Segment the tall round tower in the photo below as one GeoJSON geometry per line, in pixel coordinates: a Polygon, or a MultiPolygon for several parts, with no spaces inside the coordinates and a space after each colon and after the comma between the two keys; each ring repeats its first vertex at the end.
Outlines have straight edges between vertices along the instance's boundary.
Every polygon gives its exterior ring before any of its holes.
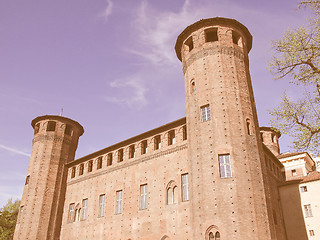
{"type": "Polygon", "coordinates": [[[67,169],[63,166],[74,159],[79,137],[83,134],[84,130],[82,126],[77,122],[65,117],[49,115],[41,116],[34,119],[31,124],[34,129],[33,146],[30,160],[19,214],[14,236],[14,239],[28,239],[32,240],[39,239],[59,239],[66,185],[67,169]]]}
{"type": "Polygon", "coordinates": [[[192,203],[192,228],[194,232],[193,239],[227,239],[271,239],[268,215],[267,211],[263,172],[264,164],[256,110],[249,70],[248,54],[252,45],[252,36],[245,26],[233,19],[220,18],[202,19],[189,26],[178,36],[175,48],[177,56],[182,62],[185,81],[186,108],[188,139],[188,155],[191,172],[190,177],[190,196],[192,203]]]}

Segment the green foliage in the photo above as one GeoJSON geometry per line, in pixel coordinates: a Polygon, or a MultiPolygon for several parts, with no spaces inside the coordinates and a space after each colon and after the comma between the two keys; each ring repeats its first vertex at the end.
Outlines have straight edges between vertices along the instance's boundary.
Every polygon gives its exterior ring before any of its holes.
{"type": "Polygon", "coordinates": [[[275,52],[271,62],[271,67],[272,73],[277,77],[275,79],[290,78],[290,83],[299,86],[301,93],[300,99],[290,99],[285,93],[282,97],[282,100],[279,106],[270,112],[273,117],[271,121],[271,125],[283,134],[288,134],[293,137],[293,147],[295,150],[302,151],[308,150],[312,151],[316,154],[320,154],[320,61],[320,0],[308,0],[300,2],[299,8],[311,8],[313,17],[307,20],[307,26],[303,26],[294,30],[288,30],[280,40],[273,43],[273,47],[275,52]]]}
{"type": "Polygon", "coordinates": [[[6,240],[13,239],[13,236],[19,210],[20,202],[18,199],[13,202],[10,198],[7,203],[4,207],[0,209],[0,240],[6,240]]]}

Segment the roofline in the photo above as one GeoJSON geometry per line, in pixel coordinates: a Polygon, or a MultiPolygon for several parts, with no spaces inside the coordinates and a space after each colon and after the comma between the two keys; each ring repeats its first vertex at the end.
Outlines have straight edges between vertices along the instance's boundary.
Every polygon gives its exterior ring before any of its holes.
{"type": "Polygon", "coordinates": [[[72,124],[77,126],[80,130],[79,136],[80,136],[84,133],[84,129],[82,125],[76,121],[69,118],[56,115],[42,115],[44,116],[39,116],[35,118],[31,121],[31,125],[34,129],[36,123],[42,120],[54,120],[68,122],[72,124]]]}
{"type": "Polygon", "coordinates": [[[268,127],[262,126],[263,127],[259,127],[260,132],[261,130],[264,131],[271,131],[277,134],[279,139],[281,136],[281,132],[277,129],[272,127],[268,127]]]}
{"type": "Polygon", "coordinates": [[[234,19],[220,17],[216,17],[214,18],[202,19],[190,25],[183,30],[177,38],[177,40],[175,46],[176,55],[180,61],[182,60],[181,55],[181,48],[184,41],[190,34],[192,32],[200,28],[208,26],[221,24],[222,25],[233,25],[241,30],[244,34],[248,41],[247,44],[248,52],[251,50],[252,46],[252,36],[248,29],[242,24],[236,20],[234,19]]]}
{"type": "Polygon", "coordinates": [[[284,166],[281,162],[277,157],[278,156],[275,156],[271,150],[263,143],[261,144],[263,144],[263,148],[269,153],[273,156],[274,156],[275,160],[276,158],[278,162],[279,165],[280,163],[280,166],[284,168],[284,166]]]}
{"type": "Polygon", "coordinates": [[[97,157],[115,149],[118,149],[129,144],[133,142],[135,142],[140,139],[147,138],[145,137],[153,135],[156,133],[161,132],[164,130],[170,129],[170,128],[185,124],[186,122],[186,117],[184,117],[179,119],[161,126],[148,131],[117,143],[97,151],[90,154],[84,156],[68,163],[65,165],[68,167],[72,166],[92,158],[97,157]]]}

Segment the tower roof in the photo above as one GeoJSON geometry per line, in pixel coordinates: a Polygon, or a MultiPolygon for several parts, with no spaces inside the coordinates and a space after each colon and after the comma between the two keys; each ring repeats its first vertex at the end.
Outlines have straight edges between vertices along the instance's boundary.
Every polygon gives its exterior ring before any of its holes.
{"type": "Polygon", "coordinates": [[[181,47],[183,42],[190,34],[192,32],[202,27],[205,27],[215,25],[232,25],[241,30],[245,36],[247,40],[247,44],[248,52],[251,50],[252,46],[252,36],[247,28],[242,24],[236,20],[234,19],[225,18],[219,17],[214,18],[202,19],[201,20],[194,23],[185,28],[179,36],[178,36],[175,47],[176,54],[179,60],[181,61],[181,47]]]}
{"type": "Polygon", "coordinates": [[[76,121],[72,120],[72,119],[56,115],[42,115],[44,116],[39,116],[32,120],[31,124],[34,129],[35,125],[38,121],[39,121],[47,119],[50,120],[55,120],[65,122],[67,122],[78,127],[80,129],[80,133],[79,136],[80,136],[84,133],[84,129],[83,126],[76,121]]]}

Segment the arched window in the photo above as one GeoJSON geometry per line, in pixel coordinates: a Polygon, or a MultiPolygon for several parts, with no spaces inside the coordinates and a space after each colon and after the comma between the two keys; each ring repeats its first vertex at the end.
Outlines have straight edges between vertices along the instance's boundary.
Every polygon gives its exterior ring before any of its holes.
{"type": "Polygon", "coordinates": [[[218,227],[215,225],[211,225],[206,231],[205,235],[205,239],[210,240],[220,240],[220,235],[218,227]]]}
{"type": "Polygon", "coordinates": [[[178,203],[178,188],[176,185],[173,189],[173,203],[178,203]]]}
{"type": "Polygon", "coordinates": [[[83,175],[84,169],[84,164],[80,164],[79,171],[79,176],[82,175],[83,175]]]}
{"type": "Polygon", "coordinates": [[[209,234],[209,240],[214,240],[215,237],[213,233],[211,231],[209,234]]]}
{"type": "Polygon", "coordinates": [[[195,91],[195,87],[196,88],[194,79],[192,79],[190,83],[190,93],[193,93],[195,91]]]}
{"type": "Polygon", "coordinates": [[[167,190],[167,203],[168,205],[173,204],[173,190],[170,186],[167,190]]]}
{"type": "Polygon", "coordinates": [[[167,186],[167,204],[169,205],[178,203],[178,189],[177,185],[174,181],[170,181],[168,185],[167,186]]]}
{"type": "Polygon", "coordinates": [[[101,169],[102,167],[102,156],[100,156],[97,160],[97,169],[101,169]]]}
{"type": "Polygon", "coordinates": [[[250,135],[251,135],[251,124],[249,119],[246,120],[247,134],[250,135]]]}
{"type": "Polygon", "coordinates": [[[90,160],[88,163],[88,172],[92,172],[93,162],[93,160],[90,160]]]}
{"type": "Polygon", "coordinates": [[[220,240],[220,233],[217,231],[215,235],[215,240],[220,240]]]}
{"type": "Polygon", "coordinates": [[[111,166],[112,164],[112,157],[113,159],[112,153],[109,153],[107,156],[107,166],[111,166]]]}
{"type": "Polygon", "coordinates": [[[75,176],[76,168],[74,167],[72,167],[71,174],[71,178],[74,178],[75,176]]]}

